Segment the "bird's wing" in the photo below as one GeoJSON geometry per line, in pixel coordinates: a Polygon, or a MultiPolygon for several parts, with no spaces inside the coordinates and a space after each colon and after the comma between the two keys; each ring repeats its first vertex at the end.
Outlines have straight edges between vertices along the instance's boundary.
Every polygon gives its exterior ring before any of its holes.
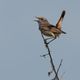
{"type": "Polygon", "coordinates": [[[56,34],[60,33],[60,30],[55,27],[57,26],[51,25],[48,26],[51,32],[56,34]]]}
{"type": "Polygon", "coordinates": [[[64,11],[66,10],[63,10],[61,15],[56,25],[56,29],[57,28],[61,30],[62,22],[66,12],[64,11]]]}
{"type": "Polygon", "coordinates": [[[42,30],[47,31],[51,30],[47,27],[40,27],[39,29],[42,30]]]}

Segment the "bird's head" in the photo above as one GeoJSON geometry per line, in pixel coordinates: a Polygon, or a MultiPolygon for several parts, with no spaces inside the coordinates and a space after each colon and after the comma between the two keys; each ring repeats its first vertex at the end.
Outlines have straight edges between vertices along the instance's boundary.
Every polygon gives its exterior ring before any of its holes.
{"type": "Polygon", "coordinates": [[[33,20],[39,23],[40,24],[47,24],[45,25],[49,24],[48,20],[46,18],[42,17],[36,17],[37,20],[33,20]]]}

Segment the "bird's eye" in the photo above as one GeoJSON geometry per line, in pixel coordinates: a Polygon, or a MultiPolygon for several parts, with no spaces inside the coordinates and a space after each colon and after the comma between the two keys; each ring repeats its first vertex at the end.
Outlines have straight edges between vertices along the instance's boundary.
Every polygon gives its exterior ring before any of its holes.
{"type": "Polygon", "coordinates": [[[44,20],[42,17],[41,20],[44,20]]]}

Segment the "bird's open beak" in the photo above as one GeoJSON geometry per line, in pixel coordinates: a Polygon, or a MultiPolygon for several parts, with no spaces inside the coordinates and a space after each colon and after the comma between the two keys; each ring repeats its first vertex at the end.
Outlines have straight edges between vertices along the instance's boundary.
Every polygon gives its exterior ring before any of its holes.
{"type": "Polygon", "coordinates": [[[37,21],[39,21],[39,17],[34,17],[37,19],[33,21],[39,22],[37,21]]]}
{"type": "Polygon", "coordinates": [[[41,18],[36,16],[35,18],[39,19],[41,18]]]}

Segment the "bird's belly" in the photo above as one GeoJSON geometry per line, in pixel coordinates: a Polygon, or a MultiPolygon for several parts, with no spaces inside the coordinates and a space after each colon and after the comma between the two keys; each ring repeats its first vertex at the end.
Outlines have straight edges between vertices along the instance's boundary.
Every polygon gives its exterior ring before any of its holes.
{"type": "Polygon", "coordinates": [[[48,37],[52,37],[55,38],[55,34],[49,31],[41,31],[44,35],[48,37]]]}

